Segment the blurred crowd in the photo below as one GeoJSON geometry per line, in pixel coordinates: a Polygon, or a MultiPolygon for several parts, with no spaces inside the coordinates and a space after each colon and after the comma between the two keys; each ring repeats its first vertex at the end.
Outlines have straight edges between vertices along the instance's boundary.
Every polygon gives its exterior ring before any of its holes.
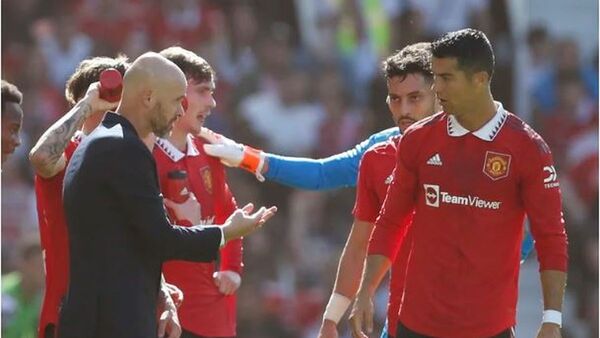
{"type": "MultiPolygon", "coordinates": [[[[24,92],[24,124],[21,147],[2,169],[2,333],[9,337],[23,337],[14,326],[28,326],[39,304],[43,281],[40,247],[32,238],[37,232],[37,217],[33,187],[33,174],[26,155],[43,131],[69,109],[64,97],[65,82],[82,59],[92,56],[125,54],[132,60],[144,52],[177,44],[201,54],[216,70],[217,77],[216,106],[207,126],[236,140],[274,153],[321,158],[348,149],[375,131],[393,126],[385,102],[386,86],[378,67],[382,58],[412,42],[429,41],[447,31],[471,26],[485,31],[494,46],[497,66],[493,84],[494,97],[512,112],[516,98],[512,90],[515,41],[505,0],[404,0],[300,0],[231,0],[207,1],[185,0],[12,0],[2,2],[2,78],[16,84],[24,92]],[[21,296],[12,290],[19,285],[28,292],[21,296]]],[[[240,203],[276,204],[281,212],[264,230],[245,240],[245,269],[239,294],[238,329],[241,337],[314,337],[335,278],[337,262],[351,224],[354,191],[350,189],[321,193],[294,190],[272,183],[258,183],[253,176],[238,170],[229,170],[230,185],[240,203]]],[[[552,148],[564,197],[565,216],[570,243],[569,294],[576,299],[576,317],[587,325],[592,338],[598,330],[598,56],[583,56],[576,40],[554,36],[541,25],[529,28],[526,43],[528,50],[526,93],[532,110],[524,113],[552,148]]],[[[378,311],[380,322],[384,316],[385,292],[381,292],[378,311]]],[[[568,322],[562,335],[570,338],[568,322]]]]}

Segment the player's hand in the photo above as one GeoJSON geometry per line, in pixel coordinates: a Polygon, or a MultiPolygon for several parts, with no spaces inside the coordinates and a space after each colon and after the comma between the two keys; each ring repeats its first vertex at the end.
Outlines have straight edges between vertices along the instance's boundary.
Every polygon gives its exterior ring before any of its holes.
{"type": "Polygon", "coordinates": [[[89,112],[87,112],[86,117],[87,117],[96,113],[103,113],[109,110],[113,110],[118,106],[119,102],[109,102],[104,100],[99,97],[100,93],[100,82],[94,82],[89,86],[87,91],[82,101],[90,105],[91,108],[89,112]]]}
{"type": "Polygon", "coordinates": [[[158,316],[158,330],[157,334],[159,338],[165,337],[170,338],[179,338],[182,332],[177,313],[177,307],[170,295],[168,287],[165,287],[159,292],[159,296],[157,308],[158,316]]]}
{"type": "Polygon", "coordinates": [[[201,207],[193,193],[190,193],[188,199],[183,203],[176,203],[164,197],[164,203],[168,208],[172,210],[177,220],[186,220],[195,225],[202,223],[201,222],[201,207]]]}
{"type": "Polygon", "coordinates": [[[274,216],[277,211],[277,207],[274,206],[269,208],[261,207],[256,213],[251,213],[254,208],[253,204],[249,203],[241,209],[236,210],[226,221],[222,227],[225,241],[240,238],[249,234],[259,228],[273,216],[274,216]]]}
{"type": "Polygon", "coordinates": [[[363,331],[363,325],[364,325],[368,334],[372,333],[373,329],[373,317],[374,309],[372,299],[367,292],[361,290],[357,295],[349,319],[353,338],[369,338],[363,331]]]}
{"type": "Polygon", "coordinates": [[[338,332],[336,323],[330,320],[326,319],[324,319],[320,328],[318,338],[339,338],[339,334],[338,332]]]}
{"type": "Polygon", "coordinates": [[[179,322],[178,317],[176,310],[164,310],[161,314],[159,318],[158,329],[158,337],[161,338],[165,337],[168,338],[180,338],[182,331],[181,326],[179,322]]]}
{"type": "Polygon", "coordinates": [[[199,135],[210,143],[203,146],[206,153],[211,156],[220,158],[222,163],[230,167],[240,167],[256,175],[257,179],[262,182],[265,178],[262,176],[265,159],[265,153],[261,150],[256,149],[236,142],[230,139],[203,127],[199,135]]]}
{"type": "Polygon", "coordinates": [[[184,298],[184,295],[182,291],[176,286],[172,284],[166,283],[165,282],[165,286],[171,298],[177,309],[180,307],[183,302],[184,298]]]}
{"type": "Polygon", "coordinates": [[[537,338],[560,338],[562,337],[559,325],[551,323],[542,323],[542,324],[537,334],[537,338]]]}
{"type": "Polygon", "coordinates": [[[231,295],[235,293],[241,284],[241,277],[238,273],[233,271],[226,270],[224,271],[218,271],[213,274],[213,279],[220,292],[226,295],[231,295]]]}

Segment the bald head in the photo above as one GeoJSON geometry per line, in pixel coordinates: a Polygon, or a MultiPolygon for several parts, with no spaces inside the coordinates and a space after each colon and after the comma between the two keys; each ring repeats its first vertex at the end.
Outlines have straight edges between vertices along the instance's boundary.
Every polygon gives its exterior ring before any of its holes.
{"type": "Polygon", "coordinates": [[[157,53],[149,52],[137,58],[124,74],[122,98],[117,112],[131,119],[138,120],[141,128],[138,132],[153,132],[158,136],[165,136],[170,131],[172,124],[183,112],[181,102],[186,92],[187,84],[184,73],[172,62],[157,53]]]}
{"type": "Polygon", "coordinates": [[[123,82],[124,86],[123,91],[124,96],[128,92],[135,92],[141,89],[145,89],[160,90],[167,86],[186,86],[186,81],[184,73],[172,62],[157,53],[151,52],[147,52],[136,59],[125,73],[123,82]]]}

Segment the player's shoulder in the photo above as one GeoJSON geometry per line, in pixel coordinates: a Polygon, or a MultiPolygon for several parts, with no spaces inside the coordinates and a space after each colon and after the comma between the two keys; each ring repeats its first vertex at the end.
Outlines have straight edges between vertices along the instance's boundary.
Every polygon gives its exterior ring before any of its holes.
{"type": "Polygon", "coordinates": [[[507,139],[517,144],[518,148],[525,150],[534,150],[540,153],[548,154],[551,153],[550,148],[544,140],[530,125],[514,114],[507,111],[508,116],[505,123],[506,131],[508,135],[507,139]]]}
{"type": "Polygon", "coordinates": [[[369,148],[374,145],[384,142],[395,136],[400,135],[400,133],[399,128],[395,127],[393,127],[378,132],[374,134],[373,134],[366,140],[369,146],[369,148]]]}
{"type": "Polygon", "coordinates": [[[196,148],[200,156],[207,158],[210,165],[213,170],[217,168],[220,169],[224,169],[225,167],[221,161],[216,157],[208,155],[204,149],[204,145],[211,143],[202,137],[198,135],[190,135],[190,139],[196,148]]]}
{"type": "Polygon", "coordinates": [[[401,137],[400,133],[393,136],[385,140],[375,144],[368,148],[363,156],[367,157],[376,156],[387,155],[391,153],[395,154],[397,146],[398,141],[401,137]]]}
{"type": "Polygon", "coordinates": [[[440,112],[416,122],[406,129],[403,134],[402,139],[409,139],[423,135],[427,133],[438,126],[443,124],[445,127],[447,118],[447,114],[443,112],[440,112]]]}
{"type": "Polygon", "coordinates": [[[372,135],[371,138],[375,138],[384,140],[389,138],[400,134],[399,128],[395,127],[392,127],[378,132],[372,135]]]}

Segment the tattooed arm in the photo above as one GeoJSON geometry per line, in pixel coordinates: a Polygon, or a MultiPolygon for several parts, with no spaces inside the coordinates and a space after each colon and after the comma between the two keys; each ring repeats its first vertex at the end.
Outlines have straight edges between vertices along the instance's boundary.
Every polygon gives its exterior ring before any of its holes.
{"type": "Polygon", "coordinates": [[[100,99],[98,90],[99,84],[94,82],[90,86],[85,96],[74,107],[55,123],[43,134],[29,153],[29,159],[33,166],[37,174],[45,178],[53,177],[65,168],[67,163],[64,151],[69,141],[78,129],[80,129],[86,119],[95,113],[99,113],[116,107],[117,103],[110,103],[100,99]]]}

